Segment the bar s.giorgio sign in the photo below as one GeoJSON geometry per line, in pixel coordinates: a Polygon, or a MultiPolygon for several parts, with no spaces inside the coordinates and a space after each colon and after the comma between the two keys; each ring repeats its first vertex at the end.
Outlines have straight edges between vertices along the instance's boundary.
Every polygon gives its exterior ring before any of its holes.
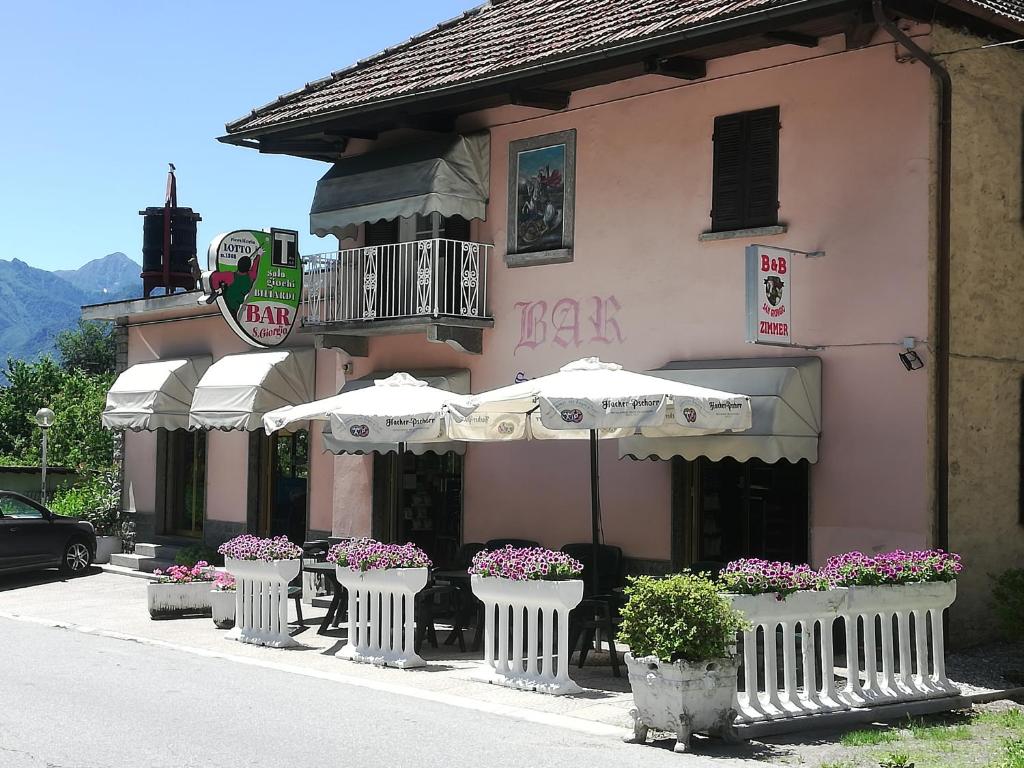
{"type": "Polygon", "coordinates": [[[792,344],[791,336],[792,308],[791,304],[792,290],[792,270],[794,252],[786,249],[756,245],[746,247],[746,294],[747,316],[747,341],[753,343],[787,345],[792,344]]]}
{"type": "Polygon", "coordinates": [[[217,302],[223,316],[237,335],[252,346],[267,348],[279,345],[287,338],[295,322],[302,295],[302,268],[297,246],[298,233],[292,230],[272,229],[268,231],[238,230],[219,235],[211,244],[208,253],[209,272],[203,273],[202,281],[207,303],[217,302]]]}

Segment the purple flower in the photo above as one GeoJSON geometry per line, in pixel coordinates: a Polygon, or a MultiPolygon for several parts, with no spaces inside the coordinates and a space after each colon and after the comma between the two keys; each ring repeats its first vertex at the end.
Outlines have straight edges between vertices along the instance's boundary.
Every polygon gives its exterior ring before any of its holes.
{"type": "Polygon", "coordinates": [[[582,572],[583,564],[564,553],[539,547],[516,548],[506,544],[504,548],[493,550],[483,550],[474,557],[469,572],[473,574],[488,577],[502,578],[516,581],[539,580],[557,581],[578,578],[582,572]]]}
{"type": "Polygon", "coordinates": [[[264,561],[270,562],[280,560],[299,559],[302,555],[302,549],[284,536],[269,538],[262,538],[249,534],[245,534],[234,538],[222,544],[218,549],[218,553],[226,557],[239,560],[264,561]]]}

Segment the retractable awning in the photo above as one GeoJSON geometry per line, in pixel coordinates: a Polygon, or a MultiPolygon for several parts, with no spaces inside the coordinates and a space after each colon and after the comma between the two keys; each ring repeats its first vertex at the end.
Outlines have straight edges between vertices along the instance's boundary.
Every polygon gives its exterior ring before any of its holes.
{"type": "Polygon", "coordinates": [[[673,362],[649,374],[700,386],[750,395],[752,411],[752,428],[745,432],[686,437],[624,438],[619,441],[620,457],[667,459],[677,456],[692,460],[702,456],[717,461],[728,457],[743,461],[755,458],[771,463],[784,459],[793,462],[805,459],[814,464],[818,459],[818,442],[821,431],[821,359],[815,357],[771,358],[673,362]]]}
{"type": "Polygon", "coordinates": [[[263,428],[263,415],[267,412],[286,405],[295,405],[310,401],[314,395],[315,351],[310,349],[244,353],[225,356],[209,367],[196,387],[190,412],[189,425],[190,429],[211,429],[255,431],[263,428]]]}
{"type": "Polygon", "coordinates": [[[486,132],[462,136],[450,136],[426,142],[376,151],[339,161],[318,182],[310,213],[310,232],[319,236],[332,234],[341,238],[354,236],[359,223],[437,212],[446,217],[458,215],[466,219],[485,219],[489,188],[490,136],[486,132]]]}
{"type": "Polygon", "coordinates": [[[211,357],[201,357],[154,361],[133,365],[120,374],[108,392],[102,418],[103,427],[113,430],[149,431],[159,429],[189,429],[189,413],[194,391],[200,379],[212,363],[211,357]]]}
{"type": "MultiPolygon", "coordinates": [[[[424,381],[430,386],[459,394],[470,394],[470,373],[468,369],[414,370],[407,371],[414,378],[424,381]]],[[[336,439],[331,430],[331,425],[328,421],[323,428],[323,440],[324,448],[333,453],[349,453],[359,455],[373,453],[385,453],[397,450],[397,446],[393,444],[377,443],[360,444],[359,450],[351,450],[352,441],[344,441],[336,439]]],[[[406,443],[406,449],[416,455],[421,455],[427,452],[441,454],[452,452],[463,456],[465,452],[465,443],[460,441],[445,441],[429,443],[406,443]]],[[[375,371],[369,375],[347,382],[339,394],[373,386],[375,381],[387,379],[397,371],[375,371]]]]}

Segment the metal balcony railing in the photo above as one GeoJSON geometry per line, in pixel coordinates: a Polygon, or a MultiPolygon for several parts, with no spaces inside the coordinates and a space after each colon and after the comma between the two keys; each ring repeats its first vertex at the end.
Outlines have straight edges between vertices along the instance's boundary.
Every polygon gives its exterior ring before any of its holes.
{"type": "Polygon", "coordinates": [[[487,266],[493,245],[442,239],[430,239],[387,245],[363,247],[303,257],[306,303],[302,321],[305,326],[327,325],[332,323],[422,317],[486,318],[487,266]]]}

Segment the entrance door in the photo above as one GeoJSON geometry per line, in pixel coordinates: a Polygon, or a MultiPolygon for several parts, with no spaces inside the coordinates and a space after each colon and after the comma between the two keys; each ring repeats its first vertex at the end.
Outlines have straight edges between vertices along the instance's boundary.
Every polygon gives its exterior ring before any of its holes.
{"type": "Polygon", "coordinates": [[[675,460],[673,472],[673,483],[676,500],[673,516],[673,562],[677,569],[698,561],[725,563],[735,559],[752,557],[806,564],[808,557],[808,500],[809,466],[807,461],[792,463],[781,460],[772,465],[756,459],[743,462],[727,458],[716,462],[702,458],[693,462],[675,460]]]}
{"type": "Polygon", "coordinates": [[[265,536],[286,535],[292,542],[301,544],[306,538],[309,461],[309,438],[306,429],[290,433],[276,433],[270,436],[257,433],[259,459],[256,528],[259,534],[265,536]]]}
{"type": "Polygon", "coordinates": [[[183,430],[165,431],[164,468],[164,531],[169,534],[197,538],[202,537],[206,497],[207,433],[203,431],[188,432],[183,430]]]}
{"type": "Polygon", "coordinates": [[[453,562],[461,542],[463,457],[452,452],[440,455],[429,452],[418,456],[406,450],[399,475],[397,453],[375,454],[374,473],[373,536],[382,541],[399,543],[412,542],[423,548],[435,563],[442,566],[453,562]]]}

